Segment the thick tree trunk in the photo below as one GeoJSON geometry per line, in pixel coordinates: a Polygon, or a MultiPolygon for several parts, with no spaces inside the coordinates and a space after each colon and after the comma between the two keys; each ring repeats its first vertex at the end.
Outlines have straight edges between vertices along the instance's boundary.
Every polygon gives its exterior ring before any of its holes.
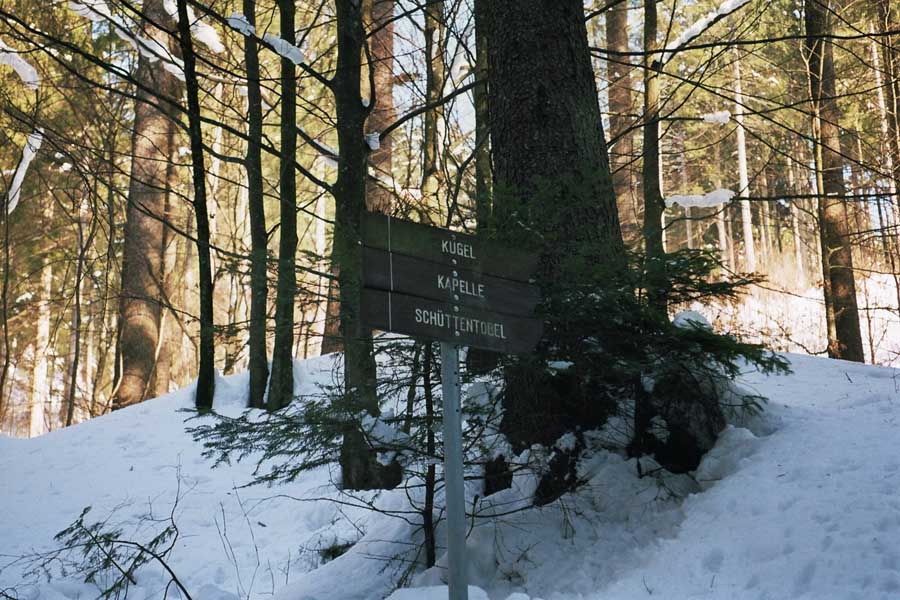
{"type": "Polygon", "coordinates": [[[852,257],[850,245],[848,217],[844,195],[843,165],[838,125],[841,116],[836,102],[835,77],[831,41],[822,37],[830,31],[829,9],[825,0],[805,0],[806,47],[808,55],[810,90],[813,113],[813,128],[821,185],[819,189],[820,223],[826,303],[832,307],[834,326],[829,328],[829,353],[830,357],[863,362],[864,353],[860,330],[852,257]]]}
{"type": "MultiPolygon", "coordinates": [[[[276,293],[275,334],[271,379],[269,388],[268,403],[269,410],[277,410],[290,404],[293,399],[293,352],[294,303],[297,289],[295,268],[297,243],[296,182],[294,163],[296,159],[296,96],[297,92],[296,67],[291,60],[281,57],[281,147],[279,183],[280,211],[278,274],[276,293]]],[[[290,44],[296,44],[294,0],[279,0],[280,24],[280,37],[290,44]]]]}
{"type": "Polygon", "coordinates": [[[658,61],[659,55],[649,53],[657,48],[657,35],[658,23],[657,8],[655,2],[646,2],[644,10],[644,48],[646,53],[644,59],[644,105],[642,182],[644,201],[643,237],[647,263],[647,274],[646,291],[650,305],[663,317],[667,312],[667,290],[668,286],[665,265],[665,251],[663,225],[663,219],[665,206],[661,190],[661,168],[659,135],[660,99],[659,78],[662,67],[658,61]]]}
{"type": "MultiPolygon", "coordinates": [[[[160,336],[161,300],[163,296],[163,224],[160,219],[165,215],[165,202],[168,183],[166,175],[174,149],[172,143],[174,125],[171,116],[155,106],[159,97],[178,98],[180,84],[170,72],[140,56],[135,78],[141,85],[136,92],[132,142],[132,161],[124,239],[119,328],[119,353],[121,361],[121,374],[113,404],[114,410],[146,400],[155,367],[160,336]]],[[[144,26],[152,38],[165,47],[171,47],[169,35],[153,27],[150,23],[160,23],[172,27],[172,20],[164,9],[162,0],[146,0],[142,9],[147,18],[144,26]]]]}
{"type": "MultiPolygon", "coordinates": [[[[582,3],[575,0],[495,0],[488,5],[488,34],[490,120],[495,182],[508,193],[521,198],[535,197],[534,192],[541,189],[543,207],[535,207],[548,217],[529,224],[545,241],[543,252],[543,278],[547,284],[562,275],[553,269],[565,256],[580,253],[586,246],[602,247],[608,263],[613,264],[622,257],[624,250],[583,15],[582,3]],[[546,187],[552,184],[557,203],[547,196],[546,187]]],[[[509,210],[495,198],[494,211],[509,210]]]]}
{"type": "MultiPolygon", "coordinates": [[[[541,258],[535,280],[544,291],[546,304],[560,301],[570,289],[597,284],[599,272],[584,265],[601,267],[605,281],[616,279],[625,269],[625,254],[589,49],[582,2],[578,0],[492,0],[486,3],[488,48],[490,128],[494,171],[493,221],[500,239],[508,238],[539,251],[541,258]]],[[[507,393],[503,399],[504,417],[500,427],[517,447],[525,447],[547,435],[564,434],[579,418],[572,409],[548,405],[545,398],[535,398],[523,372],[514,367],[507,374],[507,393]],[[551,422],[551,429],[535,430],[534,422],[551,422]]],[[[566,489],[564,474],[554,466],[535,494],[535,502],[547,502],[566,489]]],[[[500,456],[495,471],[488,479],[492,488],[512,480],[505,471],[505,462],[500,456]]],[[[566,315],[547,314],[548,332],[557,331],[566,315]]]]}
{"type": "Polygon", "coordinates": [[[184,71],[187,86],[189,132],[191,151],[193,194],[193,204],[197,227],[197,249],[199,276],[200,316],[200,335],[199,368],[195,399],[197,410],[208,410],[212,408],[215,389],[215,356],[212,267],[210,248],[210,229],[207,204],[205,158],[201,125],[201,113],[199,101],[199,85],[197,79],[190,22],[188,18],[186,0],[177,0],[179,38],[183,57],[184,71]]]}
{"type": "Polygon", "coordinates": [[[476,220],[478,225],[482,226],[487,223],[492,212],[492,180],[489,115],[489,96],[488,89],[489,83],[488,70],[487,3],[491,0],[474,0],[475,35],[476,53],[475,78],[478,84],[473,90],[473,99],[475,114],[475,187],[476,220]]]}
{"type": "MultiPolygon", "coordinates": [[[[268,240],[264,207],[261,149],[263,126],[258,45],[254,36],[244,36],[244,49],[247,68],[248,110],[248,142],[245,166],[248,184],[248,207],[251,243],[250,262],[251,271],[250,276],[249,363],[249,407],[263,408],[269,373],[266,339],[267,295],[268,288],[267,267],[267,246],[268,240]]],[[[256,23],[255,0],[243,0],[244,14],[252,25],[256,23]]]]}

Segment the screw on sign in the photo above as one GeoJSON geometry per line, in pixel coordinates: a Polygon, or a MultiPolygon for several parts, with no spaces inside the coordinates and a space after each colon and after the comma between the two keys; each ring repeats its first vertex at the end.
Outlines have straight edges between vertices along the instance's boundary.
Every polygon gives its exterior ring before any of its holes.
{"type": "Polygon", "coordinates": [[[465,553],[465,501],[464,494],[459,371],[459,346],[467,346],[505,353],[529,352],[541,338],[543,324],[532,314],[540,299],[539,290],[527,281],[537,266],[537,256],[471,236],[374,213],[365,213],[363,220],[364,269],[363,317],[370,327],[440,341],[444,419],[445,492],[447,507],[449,592],[450,600],[466,600],[468,596],[465,553]]]}

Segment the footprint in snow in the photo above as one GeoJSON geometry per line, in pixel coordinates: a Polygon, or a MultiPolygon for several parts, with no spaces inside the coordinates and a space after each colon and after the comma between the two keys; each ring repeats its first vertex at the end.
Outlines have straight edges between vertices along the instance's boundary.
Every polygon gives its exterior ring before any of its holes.
{"type": "Polygon", "coordinates": [[[724,560],[724,552],[720,549],[714,549],[705,556],[702,563],[705,569],[714,573],[718,573],[724,560]]]}

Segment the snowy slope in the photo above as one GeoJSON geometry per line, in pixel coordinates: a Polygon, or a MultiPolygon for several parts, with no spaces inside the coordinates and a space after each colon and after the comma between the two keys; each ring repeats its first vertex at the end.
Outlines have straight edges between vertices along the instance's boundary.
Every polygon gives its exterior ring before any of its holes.
{"type": "MultiPolygon", "coordinates": [[[[583,491],[543,509],[529,509],[490,520],[489,514],[507,512],[534,484],[527,476],[516,480],[514,489],[480,500],[470,536],[471,580],[494,600],[540,598],[545,600],[667,598],[876,599],[900,598],[900,464],[896,449],[896,420],[900,414],[900,371],[791,354],[795,374],[771,379],[752,372],[741,383],[772,398],[766,416],[727,431],[691,481],[688,477],[637,478],[635,462],[599,452],[583,465],[590,482],[583,491]]],[[[250,479],[252,464],[211,469],[183,429],[184,414],[175,410],[191,405],[189,389],[70,428],[27,441],[0,437],[0,589],[23,598],[90,598],[93,588],[73,577],[28,583],[21,556],[54,548],[53,535],[73,521],[87,504],[96,520],[108,516],[137,538],[154,529],[140,516],[166,517],[173,506],[180,472],[181,494],[175,514],[181,536],[170,563],[196,599],[275,598],[279,600],[379,599],[389,595],[408,562],[383,559],[412,549],[421,541],[414,523],[315,498],[351,499],[336,492],[326,468],[282,489],[235,488],[250,479]],[[317,548],[356,540],[363,537],[348,553],[322,566],[317,548]]],[[[298,394],[316,393],[318,383],[332,381],[330,357],[297,364],[298,394]]],[[[158,565],[143,569],[129,598],[163,599],[166,578],[158,565]]],[[[234,415],[242,404],[245,375],[221,380],[216,404],[234,415]]],[[[405,491],[368,498],[383,508],[403,510],[407,501],[405,491]]],[[[440,567],[412,578],[412,585],[440,586],[442,573],[440,567]]],[[[438,598],[441,588],[399,591],[394,598],[438,598]]]]}

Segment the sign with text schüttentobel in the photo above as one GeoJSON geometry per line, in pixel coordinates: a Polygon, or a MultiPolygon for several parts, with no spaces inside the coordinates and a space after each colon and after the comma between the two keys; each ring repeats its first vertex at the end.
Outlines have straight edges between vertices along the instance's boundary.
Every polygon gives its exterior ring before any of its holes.
{"type": "Polygon", "coordinates": [[[374,328],[505,353],[520,353],[532,350],[542,334],[542,322],[531,317],[540,297],[537,287],[526,282],[538,264],[536,256],[460,233],[387,217],[381,214],[366,213],[363,223],[363,270],[364,274],[363,319],[374,328]]]}

